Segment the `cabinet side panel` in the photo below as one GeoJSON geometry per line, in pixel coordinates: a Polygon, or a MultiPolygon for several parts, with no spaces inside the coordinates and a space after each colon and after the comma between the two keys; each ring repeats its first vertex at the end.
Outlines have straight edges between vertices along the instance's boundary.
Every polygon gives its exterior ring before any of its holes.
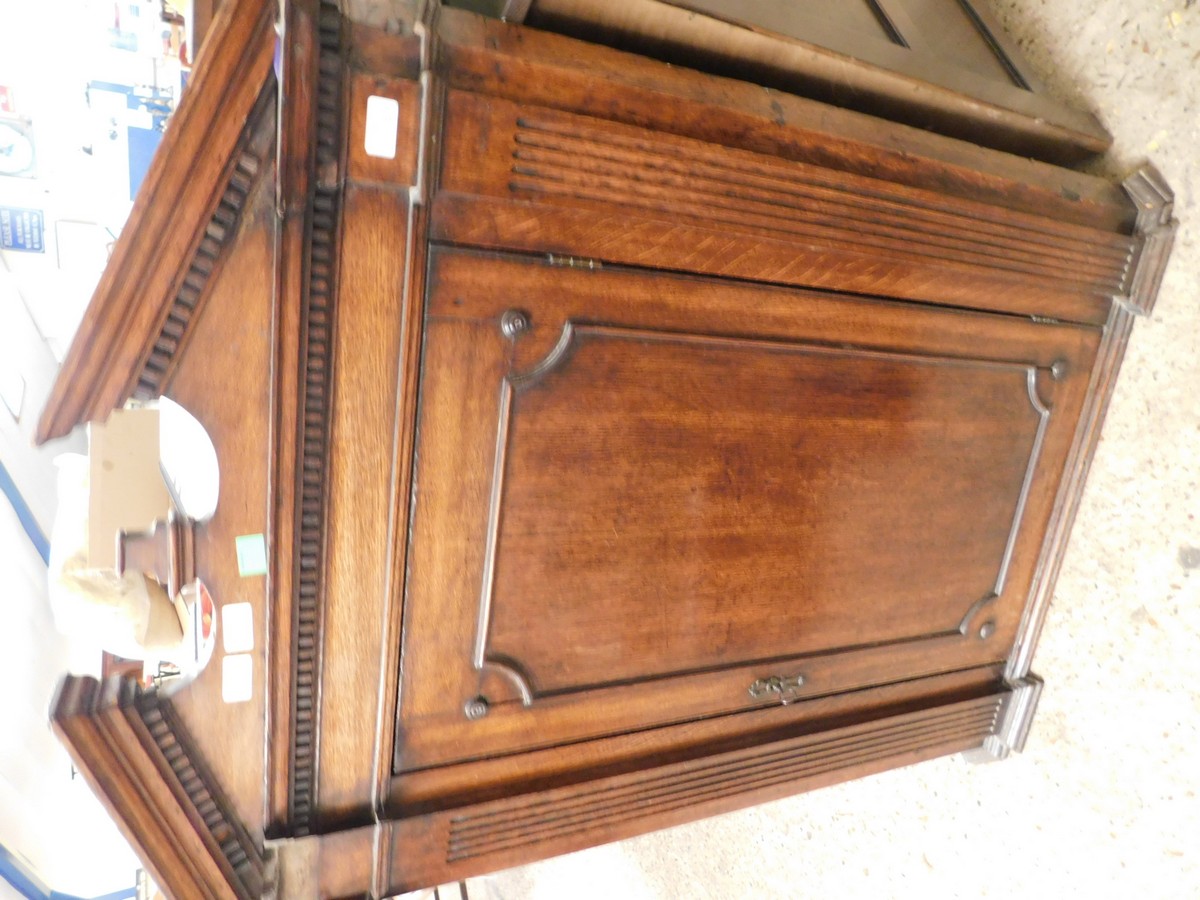
{"type": "Polygon", "coordinates": [[[227,789],[240,817],[261,836],[264,787],[264,723],[266,716],[266,624],[268,604],[265,579],[256,573],[243,576],[237,561],[237,537],[268,533],[267,485],[270,450],[268,434],[271,352],[269,333],[273,246],[275,239],[271,190],[273,167],[268,167],[246,210],[237,241],[211,287],[212,296],[192,323],[186,352],[180,359],[166,394],[191,412],[203,424],[216,450],[219,467],[218,501],[213,517],[195,528],[196,573],[205,583],[218,609],[229,603],[248,602],[253,608],[253,695],[242,703],[225,703],[222,697],[222,669],[225,656],[220,639],[209,663],[174,700],[175,709],[196,740],[197,747],[227,789]]]}

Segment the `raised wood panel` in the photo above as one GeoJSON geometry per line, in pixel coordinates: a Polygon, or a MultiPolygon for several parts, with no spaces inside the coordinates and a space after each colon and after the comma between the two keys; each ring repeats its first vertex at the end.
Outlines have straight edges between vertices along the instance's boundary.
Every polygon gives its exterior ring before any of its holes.
{"type": "Polygon", "coordinates": [[[503,452],[496,465],[486,568],[494,578],[482,601],[477,663],[506,660],[525,674],[534,697],[637,680],[956,632],[976,604],[1003,593],[1026,485],[1038,462],[1048,411],[1036,393],[1036,368],[1025,365],[816,347],[811,345],[583,326],[570,326],[553,354],[532,370],[507,377],[498,424],[503,452]]]}
{"type": "Polygon", "coordinates": [[[854,3],[776,3],[764,0],[748,5],[706,0],[627,0],[622,5],[595,0],[535,0],[528,22],[536,27],[637,52],[680,66],[723,75],[901,121],[1020,155],[1071,163],[1105,151],[1112,141],[1093,115],[1062,104],[1029,82],[1026,68],[1013,59],[1013,47],[996,35],[970,2],[927,4],[920,0],[880,0],[871,4],[878,17],[874,28],[862,27],[870,12],[853,23],[848,14],[854,3]]]}
{"type": "Polygon", "coordinates": [[[1128,237],[1050,221],[973,201],[953,201],[933,192],[589,118],[453,92],[447,110],[448,138],[441,187],[450,194],[436,233],[454,242],[558,252],[667,268],[692,269],[740,276],[1024,312],[1046,308],[1045,294],[1055,294],[1060,317],[1102,323],[1108,297],[1121,288],[1133,245],[1128,237]],[[494,200],[473,217],[471,207],[454,207],[455,195],[508,199],[497,222],[494,200]],[[790,258],[756,260],[765,239],[788,247],[790,258]],[[573,221],[568,211],[587,209],[592,229],[560,227],[573,221]],[[680,225],[708,235],[704,239],[681,242],[680,225]],[[612,229],[618,218],[637,243],[622,240],[612,229]]]}
{"type": "Polygon", "coordinates": [[[804,698],[997,661],[1014,632],[1098,337],[1092,330],[626,272],[570,270],[462,253],[442,253],[433,264],[406,619],[404,678],[396,757],[401,771],[743,709],[768,701],[747,696],[749,684],[768,675],[805,675],[804,698]],[[528,327],[505,349],[502,327],[518,303],[528,327]],[[487,699],[487,716],[472,722],[463,709],[478,694],[487,699]],[[854,618],[865,603],[877,611],[869,622],[854,618]],[[876,330],[857,327],[868,313],[876,330]]]}

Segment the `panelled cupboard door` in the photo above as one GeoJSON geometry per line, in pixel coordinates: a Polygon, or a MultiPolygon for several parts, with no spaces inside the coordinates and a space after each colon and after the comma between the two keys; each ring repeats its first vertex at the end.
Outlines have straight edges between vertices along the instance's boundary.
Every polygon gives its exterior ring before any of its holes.
{"type": "Polygon", "coordinates": [[[722,715],[737,729],[737,712],[1004,660],[1016,631],[1099,341],[1096,329],[827,294],[442,249],[432,253],[423,357],[395,761],[397,772],[722,715]]]}

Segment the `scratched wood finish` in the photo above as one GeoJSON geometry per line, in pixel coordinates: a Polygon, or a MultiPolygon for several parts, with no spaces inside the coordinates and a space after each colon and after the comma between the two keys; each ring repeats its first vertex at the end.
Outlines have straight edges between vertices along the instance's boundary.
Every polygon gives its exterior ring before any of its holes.
{"type": "Polygon", "coordinates": [[[865,686],[871,679],[912,677],[998,660],[1014,632],[1083,395],[1098,336],[1094,330],[926,310],[627,271],[581,271],[445,251],[434,258],[417,452],[419,492],[414,507],[397,761],[404,770],[752,707],[746,688],[763,675],[805,673],[805,697],[865,686]],[[521,310],[531,325],[514,343],[500,332],[507,303],[521,310]],[[461,710],[478,694],[490,704],[486,718],[468,722],[461,710]],[[975,633],[991,621],[988,641],[975,633]]]}

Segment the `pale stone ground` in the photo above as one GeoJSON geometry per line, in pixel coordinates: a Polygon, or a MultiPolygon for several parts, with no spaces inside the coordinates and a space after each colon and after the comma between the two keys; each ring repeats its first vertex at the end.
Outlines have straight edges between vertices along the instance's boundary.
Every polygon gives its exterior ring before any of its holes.
{"type": "Polygon", "coordinates": [[[1200,185],[1200,7],[1191,0],[1092,0],[998,0],[996,10],[1047,83],[1072,102],[1094,109],[1116,138],[1109,170],[1120,174],[1143,158],[1152,158],[1176,192],[1181,231],[1154,316],[1138,323],[1105,428],[1035,666],[1048,683],[1026,752],[999,765],[975,766],[950,758],[472,881],[471,900],[726,898],[1154,898],[1200,898],[1200,480],[1200,288],[1196,190],[1200,185]]]}

